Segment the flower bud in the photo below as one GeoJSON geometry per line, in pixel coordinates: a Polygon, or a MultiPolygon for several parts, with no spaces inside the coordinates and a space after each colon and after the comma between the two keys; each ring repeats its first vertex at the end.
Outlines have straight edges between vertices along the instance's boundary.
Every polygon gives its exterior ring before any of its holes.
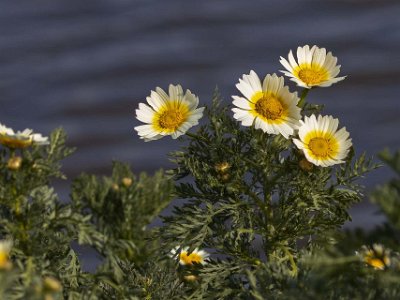
{"type": "Polygon", "coordinates": [[[221,177],[221,181],[226,182],[228,182],[230,179],[230,175],[228,174],[223,174],[221,177]]]}
{"type": "Polygon", "coordinates": [[[133,181],[132,179],[128,177],[124,177],[122,180],[122,184],[126,187],[127,187],[131,186],[133,181]]]}
{"type": "Polygon", "coordinates": [[[58,280],[53,277],[48,276],[44,278],[43,283],[44,289],[49,292],[59,292],[62,290],[62,286],[59,280],[58,280]]]}
{"type": "Polygon", "coordinates": [[[299,167],[304,171],[308,172],[312,171],[313,167],[313,164],[308,161],[308,160],[304,158],[299,161],[299,167]]]}
{"type": "Polygon", "coordinates": [[[220,173],[224,173],[228,171],[231,166],[230,165],[228,162],[224,161],[224,162],[219,163],[214,166],[216,167],[214,167],[216,171],[220,173]]]}
{"type": "Polygon", "coordinates": [[[118,184],[114,183],[111,185],[112,190],[117,191],[119,190],[119,188],[118,184]]]}
{"type": "Polygon", "coordinates": [[[186,275],[183,277],[185,281],[189,282],[193,282],[198,280],[198,276],[192,275],[186,275]]]}
{"type": "Polygon", "coordinates": [[[17,170],[21,167],[22,161],[22,157],[18,156],[14,156],[10,158],[7,163],[7,168],[10,170],[16,171],[17,170]]]}

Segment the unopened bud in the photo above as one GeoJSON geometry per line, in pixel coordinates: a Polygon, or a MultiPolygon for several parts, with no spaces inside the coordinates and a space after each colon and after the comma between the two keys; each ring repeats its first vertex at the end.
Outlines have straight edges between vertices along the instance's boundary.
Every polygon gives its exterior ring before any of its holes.
{"type": "Polygon", "coordinates": [[[122,180],[122,184],[126,187],[127,187],[131,186],[133,181],[132,179],[128,177],[124,177],[122,180]]]}
{"type": "Polygon", "coordinates": [[[230,166],[231,165],[227,162],[223,162],[216,164],[215,167],[214,167],[217,172],[224,173],[229,170],[230,166]]]}
{"type": "Polygon", "coordinates": [[[111,185],[111,187],[114,191],[118,191],[119,189],[119,188],[118,184],[114,183],[111,185]]]}
{"type": "Polygon", "coordinates": [[[230,175],[228,174],[224,174],[221,176],[221,180],[224,182],[228,182],[230,178],[230,175]]]}
{"type": "Polygon", "coordinates": [[[308,172],[312,171],[313,167],[313,164],[309,162],[309,161],[304,158],[299,161],[299,166],[303,171],[307,171],[308,172]]]}
{"type": "Polygon", "coordinates": [[[45,277],[43,281],[43,285],[45,290],[51,292],[59,292],[62,290],[62,286],[59,280],[58,280],[53,277],[47,276],[49,277],[45,277]]]}
{"type": "Polygon", "coordinates": [[[193,282],[198,280],[198,277],[194,275],[186,275],[183,277],[185,281],[189,282],[193,282]]]}
{"type": "Polygon", "coordinates": [[[10,158],[7,163],[7,168],[11,170],[18,170],[21,166],[22,162],[22,158],[19,156],[14,156],[10,158]]]}

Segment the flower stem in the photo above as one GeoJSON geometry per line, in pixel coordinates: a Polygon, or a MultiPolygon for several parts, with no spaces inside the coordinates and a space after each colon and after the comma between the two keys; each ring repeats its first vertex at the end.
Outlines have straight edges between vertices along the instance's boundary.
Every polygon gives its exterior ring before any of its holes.
{"type": "Polygon", "coordinates": [[[305,99],[310,90],[311,89],[305,88],[304,88],[301,94],[301,95],[300,99],[298,103],[298,107],[302,108],[304,107],[306,103],[305,104],[305,99]]]}

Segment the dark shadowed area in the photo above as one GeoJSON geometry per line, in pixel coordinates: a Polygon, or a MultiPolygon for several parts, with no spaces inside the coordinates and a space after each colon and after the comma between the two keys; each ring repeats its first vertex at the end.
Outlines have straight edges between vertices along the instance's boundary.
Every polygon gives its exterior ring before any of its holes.
{"type": "MultiPolygon", "coordinates": [[[[15,129],[32,128],[36,131],[48,135],[53,128],[61,126],[68,132],[70,145],[78,147],[78,151],[64,162],[64,169],[70,179],[83,171],[107,175],[111,167],[111,159],[129,162],[136,172],[145,171],[152,172],[160,167],[169,168],[167,153],[182,145],[168,137],[156,142],[146,143],[141,141],[132,129],[140,123],[134,118],[134,111],[156,85],[166,89],[169,83],[179,83],[199,96],[201,103],[209,103],[214,87],[218,85],[227,104],[231,102],[231,95],[236,94],[235,84],[240,76],[253,68],[260,76],[280,71],[279,56],[287,56],[290,49],[306,44],[323,46],[337,56],[342,67],[341,75],[348,75],[348,79],[331,87],[312,90],[307,101],[326,104],[325,112],[339,118],[342,126],[347,126],[359,155],[364,150],[372,155],[385,148],[400,149],[400,89],[400,2],[396,0],[315,0],[231,1],[213,0],[192,1],[182,0],[95,0],[91,1],[73,0],[1,0],[0,7],[0,122],[15,129]]],[[[362,204],[352,212],[357,225],[369,226],[380,220],[372,215],[375,209],[371,205],[362,204]]],[[[364,180],[369,189],[393,176],[388,169],[382,168],[364,180]]],[[[58,186],[63,197],[68,198],[67,185],[58,186]]]]}

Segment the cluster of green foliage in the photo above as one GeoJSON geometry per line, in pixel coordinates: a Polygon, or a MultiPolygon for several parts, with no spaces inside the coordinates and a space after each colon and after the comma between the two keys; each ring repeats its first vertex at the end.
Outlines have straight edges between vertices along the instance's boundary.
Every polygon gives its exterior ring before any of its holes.
{"type": "MultiPolygon", "coordinates": [[[[400,152],[393,155],[386,151],[381,154],[381,159],[394,169],[398,177],[376,190],[371,197],[387,217],[387,223],[371,231],[341,231],[342,225],[350,219],[349,208],[364,198],[363,189],[355,181],[377,166],[364,155],[356,156],[353,149],[344,164],[331,167],[317,167],[307,162],[300,151],[280,135],[268,135],[253,127],[243,128],[234,120],[216,92],[211,106],[207,111],[208,122],[194,134],[188,134],[186,146],[171,156],[177,167],[167,172],[159,171],[153,176],[142,174],[136,177],[126,164],[115,162],[111,176],[105,177],[84,174],[73,180],[69,201],[60,200],[51,186],[52,178],[65,178],[60,169],[60,161],[74,151],[65,146],[65,133],[59,129],[52,133],[49,145],[20,149],[0,148],[0,239],[12,241],[8,267],[2,267],[0,258],[0,299],[282,299],[400,299],[400,260],[398,255],[400,230],[400,152]],[[196,248],[204,249],[212,254],[207,264],[179,265],[179,257],[171,257],[171,249],[187,247],[192,251],[196,248]],[[94,273],[82,270],[79,250],[89,248],[97,253],[99,263],[94,273]],[[180,206],[175,206],[168,216],[159,215],[174,199],[186,199],[180,206]],[[373,244],[382,244],[382,253],[374,252],[373,244]],[[151,226],[159,216],[164,224],[158,227],[151,226]]],[[[303,110],[304,115],[320,111],[322,107],[306,104],[303,110]]]]}
{"type": "MultiPolygon", "coordinates": [[[[125,164],[114,162],[112,177],[98,178],[94,176],[83,174],[73,181],[70,201],[66,202],[59,199],[50,185],[52,178],[65,178],[60,169],[60,160],[71,154],[74,150],[65,146],[65,133],[59,129],[51,134],[49,147],[35,146],[29,149],[1,149],[0,158],[0,232],[2,240],[13,241],[10,256],[11,267],[0,269],[0,299],[133,299],[144,294],[149,281],[145,274],[151,269],[153,273],[157,269],[150,258],[159,248],[158,243],[146,240],[150,232],[147,227],[171,201],[174,183],[160,171],[151,177],[145,174],[136,177],[125,164]],[[95,273],[84,272],[81,267],[80,259],[76,249],[78,245],[90,247],[97,251],[101,262],[95,273]]],[[[166,288],[163,282],[166,276],[160,272],[157,284],[161,290],[166,288]]],[[[150,290],[156,290],[152,283],[150,290]]]]}
{"type": "MultiPolygon", "coordinates": [[[[286,298],[290,296],[290,291],[302,286],[309,268],[302,265],[302,261],[318,250],[323,249],[337,242],[334,235],[346,221],[350,220],[349,207],[363,199],[362,188],[355,181],[376,166],[364,154],[356,158],[352,150],[345,163],[334,167],[317,167],[308,163],[301,152],[288,140],[279,135],[268,135],[259,130],[244,128],[231,118],[227,107],[220,107],[219,95],[215,94],[212,108],[207,111],[209,123],[201,127],[196,135],[192,135],[188,146],[173,155],[178,166],[173,173],[177,181],[176,193],[178,197],[188,199],[182,207],[176,207],[173,215],[163,218],[165,226],[158,228],[166,250],[177,244],[211,249],[216,258],[206,265],[197,268],[198,286],[189,297],[195,299],[217,299],[250,298],[263,299],[286,298]],[[192,180],[179,181],[190,175],[192,180]]],[[[302,110],[305,115],[322,109],[309,104],[302,110]]],[[[293,291],[294,298],[299,297],[299,291],[293,291]]]]}

